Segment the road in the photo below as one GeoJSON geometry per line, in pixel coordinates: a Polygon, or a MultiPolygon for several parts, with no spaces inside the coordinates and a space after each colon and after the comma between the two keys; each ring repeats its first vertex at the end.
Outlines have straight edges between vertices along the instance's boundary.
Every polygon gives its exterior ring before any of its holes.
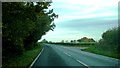
{"type": "MultiPolygon", "coordinates": [[[[65,66],[76,68],[74,67],[83,68],[118,68],[118,65],[120,65],[120,61],[116,59],[104,56],[91,53],[82,51],[81,52],[80,48],[76,48],[70,47],[61,46],[50,44],[46,44],[44,47],[44,49],[41,54],[33,65],[32,68],[39,67],[41,68],[43,66],[59,66],[63,67],[65,66]]],[[[68,67],[64,67],[66,68],[68,67]]]]}

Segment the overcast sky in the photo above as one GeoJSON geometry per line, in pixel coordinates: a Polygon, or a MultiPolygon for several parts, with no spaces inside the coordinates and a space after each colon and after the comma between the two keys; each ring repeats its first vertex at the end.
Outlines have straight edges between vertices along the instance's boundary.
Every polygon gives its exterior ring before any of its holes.
{"type": "Polygon", "coordinates": [[[118,1],[120,0],[58,0],[53,0],[53,4],[52,2],[50,9],[52,9],[53,8],[55,13],[59,15],[58,19],[55,19],[54,23],[56,24],[56,28],[52,31],[46,32],[48,33],[41,38],[44,39],[48,39],[46,40],[51,41],[58,42],[62,40],[66,40],[70,41],[71,40],[75,40],[79,39],[83,37],[94,38],[92,39],[99,40],[101,37],[102,33],[109,29],[113,28],[118,26],[118,1]]]}

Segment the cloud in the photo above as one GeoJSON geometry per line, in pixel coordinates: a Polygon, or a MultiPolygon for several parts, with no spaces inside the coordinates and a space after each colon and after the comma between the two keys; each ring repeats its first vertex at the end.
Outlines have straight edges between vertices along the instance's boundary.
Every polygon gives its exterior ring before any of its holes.
{"type": "Polygon", "coordinates": [[[72,1],[68,0],[53,0],[53,4],[52,2],[50,9],[52,9],[53,8],[55,13],[59,15],[59,18],[54,21],[56,25],[56,27],[54,31],[53,32],[51,31],[47,33],[47,34],[42,37],[42,39],[46,38],[47,39],[50,41],[60,41],[64,39],[65,40],[79,39],[80,38],[85,36],[87,37],[91,37],[95,39],[95,40],[99,40],[100,39],[103,32],[109,29],[117,26],[118,24],[117,20],[118,18],[118,1],[120,0],[90,0],[92,1],[88,0],[76,0],[72,1]]]}
{"type": "Polygon", "coordinates": [[[117,5],[118,1],[116,0],[117,1],[113,0],[91,0],[93,1],[85,0],[76,0],[72,1],[64,0],[57,1],[59,0],[53,0],[53,5],[52,3],[51,9],[52,7],[57,14],[58,12],[59,17],[60,18],[55,21],[56,23],[59,22],[65,21],[67,20],[74,19],[78,18],[76,19],[90,18],[103,17],[107,17],[116,16],[117,19],[118,11],[117,5]]]}

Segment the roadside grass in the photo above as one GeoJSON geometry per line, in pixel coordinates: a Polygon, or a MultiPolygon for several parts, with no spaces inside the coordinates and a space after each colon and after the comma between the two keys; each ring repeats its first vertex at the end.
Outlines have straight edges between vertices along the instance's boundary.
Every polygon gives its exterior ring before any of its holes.
{"type": "Polygon", "coordinates": [[[31,50],[27,51],[25,51],[22,55],[14,57],[15,58],[10,58],[8,61],[3,63],[3,68],[9,67],[20,68],[24,68],[29,67],[29,66],[39,53],[42,49],[43,48],[43,44],[39,43],[37,43],[35,47],[31,50]]]}
{"type": "Polygon", "coordinates": [[[105,44],[100,44],[93,42],[95,43],[88,43],[84,42],[80,43],[51,43],[54,44],[61,46],[72,47],[88,47],[84,49],[80,49],[83,51],[89,52],[102,55],[114,58],[120,59],[120,54],[117,50],[117,46],[116,48],[114,45],[103,43],[105,44]],[[115,49],[114,50],[114,48],[115,48],[115,49]]]}
{"type": "Polygon", "coordinates": [[[117,50],[115,51],[114,49],[113,51],[111,47],[111,50],[107,50],[110,48],[104,48],[94,45],[95,46],[91,46],[86,49],[81,50],[84,51],[89,52],[102,55],[114,58],[120,59],[119,55],[120,57],[120,55],[117,50]]]}

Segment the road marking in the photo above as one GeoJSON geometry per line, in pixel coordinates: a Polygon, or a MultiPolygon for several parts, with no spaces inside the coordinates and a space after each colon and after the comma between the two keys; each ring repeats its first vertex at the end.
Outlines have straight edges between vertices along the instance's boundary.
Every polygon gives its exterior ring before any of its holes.
{"type": "Polygon", "coordinates": [[[30,68],[31,68],[36,61],[43,51],[44,50],[44,46],[43,49],[41,51],[32,63],[29,67],[30,68]]]}
{"type": "MultiPolygon", "coordinates": [[[[81,60],[76,60],[76,61],[85,66],[88,68],[92,68],[90,66],[80,61],[81,60]]],[[[65,54],[72,58],[71,55],[65,52],[64,51],[65,54]]],[[[74,58],[73,57],[73,59],[74,59],[74,58]]]]}
{"type": "Polygon", "coordinates": [[[65,52],[64,52],[66,55],[71,56],[71,55],[65,52]]]}
{"type": "Polygon", "coordinates": [[[81,60],[76,60],[76,61],[85,66],[88,68],[89,68],[91,67],[86,64],[80,61],[81,60]]]}

